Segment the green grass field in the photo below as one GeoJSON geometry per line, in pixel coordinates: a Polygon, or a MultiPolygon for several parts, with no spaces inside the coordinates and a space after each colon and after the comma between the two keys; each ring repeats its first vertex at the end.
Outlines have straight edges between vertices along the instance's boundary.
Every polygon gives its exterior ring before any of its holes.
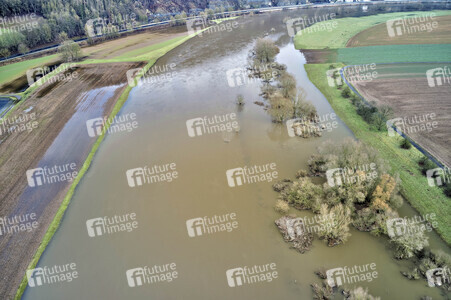
{"type": "Polygon", "coordinates": [[[400,62],[446,62],[451,61],[451,44],[427,44],[425,45],[397,45],[375,46],[362,47],[344,48],[338,49],[337,61],[347,64],[385,63],[400,62]]]}
{"type": "Polygon", "coordinates": [[[333,49],[340,48],[345,48],[348,40],[363,30],[395,18],[406,16],[412,17],[427,14],[434,12],[436,16],[451,15],[451,11],[439,10],[441,11],[419,12],[408,12],[381,14],[369,16],[361,17],[342,18],[323,22],[336,22],[336,27],[330,31],[322,30],[322,22],[317,23],[308,28],[302,30],[295,36],[294,41],[296,49],[322,49],[329,48],[333,49]]]}
{"type": "Polygon", "coordinates": [[[15,63],[0,67],[0,85],[4,84],[20,77],[24,75],[28,69],[31,69],[40,66],[42,66],[52,61],[57,61],[59,55],[55,54],[38,58],[15,63]]]}
{"type": "Polygon", "coordinates": [[[355,108],[349,100],[341,97],[341,91],[334,87],[330,87],[327,82],[326,72],[329,68],[329,64],[306,64],[305,68],[308,74],[309,78],[328,100],[335,112],[346,124],[353,132],[358,139],[378,150],[382,158],[384,158],[399,175],[401,180],[401,193],[418,212],[423,215],[433,213],[437,215],[438,226],[436,230],[441,237],[450,245],[451,245],[451,208],[449,204],[450,199],[446,197],[441,189],[437,187],[429,187],[427,181],[426,177],[421,174],[418,165],[418,161],[422,154],[414,148],[407,150],[399,148],[400,137],[396,138],[389,137],[387,132],[379,132],[371,131],[368,124],[357,114],[355,108]]]}

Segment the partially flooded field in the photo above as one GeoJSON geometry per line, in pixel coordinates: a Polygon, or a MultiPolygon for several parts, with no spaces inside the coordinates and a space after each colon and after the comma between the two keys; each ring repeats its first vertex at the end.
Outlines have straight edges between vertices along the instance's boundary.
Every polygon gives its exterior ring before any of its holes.
{"type": "Polygon", "coordinates": [[[95,140],[87,134],[86,123],[89,119],[108,116],[123,89],[127,86],[126,70],[142,66],[142,63],[118,63],[116,64],[90,65],[80,66],[72,70],[78,75],[70,80],[49,82],[36,89],[30,97],[2,120],[0,150],[0,174],[3,179],[0,185],[0,213],[4,216],[20,216],[34,214],[39,226],[31,231],[13,235],[4,235],[0,241],[0,263],[3,275],[10,283],[9,287],[2,289],[2,295],[15,294],[15,286],[19,284],[23,275],[16,270],[25,270],[39,245],[55,213],[59,208],[72,181],[81,167],[95,140]],[[116,72],[108,72],[114,67],[116,72]]]}

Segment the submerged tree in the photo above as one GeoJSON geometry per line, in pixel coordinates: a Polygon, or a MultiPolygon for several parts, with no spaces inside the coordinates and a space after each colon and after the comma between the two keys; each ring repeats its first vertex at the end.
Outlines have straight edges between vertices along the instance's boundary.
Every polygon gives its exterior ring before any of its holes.
{"type": "Polygon", "coordinates": [[[320,238],[324,238],[329,246],[334,246],[346,242],[350,235],[349,230],[349,226],[351,223],[351,210],[347,207],[341,204],[335,206],[330,209],[328,208],[327,204],[322,204],[320,210],[320,215],[323,220],[328,220],[324,225],[320,227],[318,234],[320,238]]]}
{"type": "Polygon", "coordinates": [[[395,257],[399,259],[404,259],[413,257],[416,253],[420,251],[425,247],[429,245],[428,239],[424,231],[420,226],[416,226],[412,225],[408,233],[403,234],[399,236],[394,236],[391,240],[395,246],[395,257]]]}
{"type": "Polygon", "coordinates": [[[311,102],[306,100],[306,93],[304,89],[298,87],[298,91],[296,96],[292,98],[293,107],[294,113],[294,117],[297,118],[303,118],[306,120],[312,121],[316,121],[318,118],[318,116],[316,108],[311,102]]]}
{"type": "Polygon", "coordinates": [[[274,62],[274,59],[276,55],[280,52],[279,48],[276,46],[274,42],[268,39],[258,39],[256,43],[256,45],[254,49],[254,55],[255,61],[259,63],[260,64],[266,64],[274,62]]]}
{"type": "Polygon", "coordinates": [[[275,92],[269,99],[270,107],[267,112],[271,115],[273,122],[277,122],[281,123],[290,118],[293,116],[293,107],[290,101],[289,101],[278,92],[275,92]]]}

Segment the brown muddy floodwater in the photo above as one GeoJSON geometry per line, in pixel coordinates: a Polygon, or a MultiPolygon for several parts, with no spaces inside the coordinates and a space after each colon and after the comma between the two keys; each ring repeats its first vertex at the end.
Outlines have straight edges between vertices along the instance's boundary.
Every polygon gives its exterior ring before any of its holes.
{"type": "MultiPolygon", "coordinates": [[[[267,113],[253,101],[262,101],[258,82],[230,88],[226,75],[227,70],[243,67],[255,39],[269,33],[269,38],[276,40],[282,51],[276,59],[288,66],[288,71],[296,76],[298,85],[303,87],[321,115],[333,112],[327,101],[308,79],[303,67],[304,56],[295,50],[282,21],[287,12],[240,19],[240,27],[231,32],[208,34],[192,39],[165,56],[157,65],[162,68],[168,64],[177,64],[172,79],[143,83],[133,89],[120,115],[135,113],[139,124],[133,131],[109,134],[101,146],[90,169],[78,187],[61,225],[39,263],[39,267],[76,263],[79,277],[73,281],[27,288],[23,299],[279,299],[312,299],[311,283],[320,282],[314,271],[323,266],[327,269],[375,263],[378,275],[373,281],[356,284],[368,288],[370,293],[383,299],[418,299],[425,294],[437,299],[443,298],[437,288],[428,288],[425,280],[409,281],[399,273],[412,265],[394,260],[388,241],[353,229],[351,238],[345,245],[330,248],[316,238],[309,253],[301,254],[289,248],[273,222],[281,216],[272,209],[278,194],[271,189],[272,182],[262,182],[229,188],[226,178],[226,170],[244,166],[276,163],[279,178],[293,178],[297,169],[306,168],[308,159],[320,144],[328,140],[339,142],[353,134],[339,119],[337,128],[319,138],[305,139],[288,136],[285,126],[272,123],[267,113]],[[188,135],[186,121],[198,117],[220,115],[236,112],[240,132],[232,134],[206,134],[194,137],[188,135]],[[227,285],[226,270],[246,266],[262,265],[276,263],[278,278],[268,282],[255,283],[232,288],[227,285]],[[232,231],[192,237],[187,234],[186,221],[194,218],[235,213],[239,228],[232,231]],[[175,163],[178,176],[174,181],[129,187],[126,175],[127,170],[145,166],[161,165],[175,163]],[[87,220],[105,216],[122,215],[135,212],[138,225],[133,231],[89,237],[86,225],[87,220]],[[126,275],[128,269],[176,263],[178,278],[173,281],[129,287],[126,275]],[[247,103],[239,110],[234,99],[241,93],[247,103]]],[[[430,242],[433,248],[450,251],[435,234],[430,234],[430,242]]],[[[401,215],[412,215],[416,213],[405,204],[401,215]]],[[[300,216],[313,216],[310,212],[292,211],[300,216]]]]}

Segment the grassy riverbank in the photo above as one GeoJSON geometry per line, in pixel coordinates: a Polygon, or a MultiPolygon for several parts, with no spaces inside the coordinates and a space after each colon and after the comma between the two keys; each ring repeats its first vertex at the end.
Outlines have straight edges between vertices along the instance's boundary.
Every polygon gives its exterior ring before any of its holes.
{"type": "Polygon", "coordinates": [[[438,187],[429,187],[426,178],[419,169],[418,160],[423,156],[417,149],[413,148],[406,150],[399,147],[401,137],[389,137],[386,131],[382,132],[372,131],[367,123],[356,112],[355,108],[350,101],[341,96],[341,91],[334,87],[330,87],[327,82],[326,72],[329,68],[329,64],[307,64],[305,68],[310,79],[328,100],[336,113],[346,124],[353,132],[358,139],[378,150],[380,154],[390,165],[394,171],[398,173],[401,180],[401,193],[418,212],[422,215],[436,213],[438,226],[436,230],[441,237],[451,246],[451,239],[451,206],[449,206],[449,200],[438,187]]]}

